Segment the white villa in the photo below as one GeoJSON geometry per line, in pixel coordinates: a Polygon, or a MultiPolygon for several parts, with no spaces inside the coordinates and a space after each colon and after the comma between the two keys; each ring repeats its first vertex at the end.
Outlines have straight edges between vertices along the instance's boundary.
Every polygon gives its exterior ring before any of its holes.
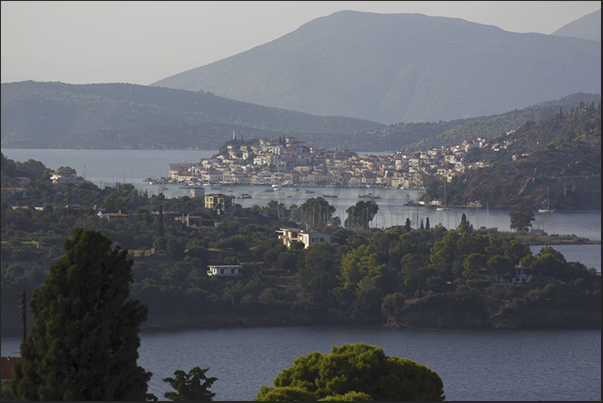
{"type": "Polygon", "coordinates": [[[287,247],[291,246],[292,241],[297,241],[303,243],[305,249],[307,249],[314,244],[323,243],[327,243],[331,245],[339,245],[335,240],[338,237],[316,231],[307,230],[303,230],[295,228],[281,228],[279,232],[279,238],[287,247]]]}

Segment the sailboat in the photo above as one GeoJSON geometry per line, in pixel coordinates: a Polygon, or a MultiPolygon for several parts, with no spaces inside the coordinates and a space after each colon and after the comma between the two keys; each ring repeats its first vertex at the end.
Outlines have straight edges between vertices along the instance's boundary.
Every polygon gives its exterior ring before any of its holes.
{"type": "Polygon", "coordinates": [[[448,211],[450,210],[447,206],[446,186],[446,182],[444,182],[444,205],[437,208],[436,210],[439,211],[448,211]]]}
{"type": "Polygon", "coordinates": [[[548,186],[547,189],[547,198],[546,207],[545,207],[538,209],[538,212],[541,213],[552,213],[556,210],[552,209],[550,209],[550,194],[548,186]]]}

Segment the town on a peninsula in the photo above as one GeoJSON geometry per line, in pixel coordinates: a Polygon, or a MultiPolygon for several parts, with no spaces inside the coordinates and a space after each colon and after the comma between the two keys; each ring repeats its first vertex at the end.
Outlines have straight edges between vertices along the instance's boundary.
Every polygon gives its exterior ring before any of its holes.
{"type": "MultiPolygon", "coordinates": [[[[445,178],[448,183],[453,177],[469,170],[487,167],[489,164],[482,162],[469,163],[464,160],[464,156],[471,150],[477,148],[490,147],[494,150],[507,147],[510,141],[490,145],[484,138],[468,139],[457,145],[435,149],[413,151],[398,151],[386,156],[364,155],[345,149],[326,150],[307,145],[294,137],[284,137],[277,139],[253,139],[248,141],[237,139],[233,132],[233,140],[224,145],[219,153],[210,158],[206,158],[197,163],[180,162],[170,164],[167,178],[156,179],[148,178],[147,183],[174,183],[192,186],[213,185],[301,186],[316,187],[359,187],[397,189],[417,189],[423,187],[423,176],[428,175],[439,180],[445,178]]],[[[442,201],[437,199],[430,202],[438,206],[442,201]]],[[[479,207],[479,201],[472,202],[474,207],[479,207]]]]}

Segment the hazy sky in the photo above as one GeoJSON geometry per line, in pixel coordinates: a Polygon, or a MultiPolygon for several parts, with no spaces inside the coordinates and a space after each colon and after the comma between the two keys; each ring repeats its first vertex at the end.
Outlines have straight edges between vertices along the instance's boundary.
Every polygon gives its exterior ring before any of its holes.
{"type": "Polygon", "coordinates": [[[59,81],[76,84],[91,83],[121,82],[147,85],[166,77],[225,58],[281,37],[309,21],[342,10],[351,10],[382,13],[419,13],[427,15],[460,18],[473,22],[496,26],[511,32],[550,34],[564,25],[601,8],[601,1],[442,1],[319,1],[293,1],[273,2],[251,1],[121,2],[1,1],[1,82],[29,80],[44,81],[59,81]]]}

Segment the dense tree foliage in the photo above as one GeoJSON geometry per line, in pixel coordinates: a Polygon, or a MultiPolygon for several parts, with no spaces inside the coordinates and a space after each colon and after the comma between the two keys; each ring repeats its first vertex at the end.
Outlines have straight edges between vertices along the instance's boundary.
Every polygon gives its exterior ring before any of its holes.
{"type": "Polygon", "coordinates": [[[520,231],[526,231],[532,226],[531,222],[535,220],[533,213],[524,203],[520,203],[514,210],[510,212],[510,228],[520,231]]]}
{"type": "Polygon", "coordinates": [[[356,224],[360,224],[363,229],[368,229],[370,223],[373,219],[377,213],[379,209],[378,205],[373,201],[365,201],[361,200],[354,205],[349,207],[346,211],[347,215],[345,222],[346,225],[354,223],[356,224]]]}
{"type": "Polygon", "coordinates": [[[112,241],[96,231],[75,228],[70,239],[65,240],[65,256],[53,265],[43,285],[34,291],[31,301],[31,308],[35,323],[21,349],[22,362],[15,365],[15,379],[12,386],[13,394],[21,400],[146,400],[147,382],[152,375],[137,365],[140,325],[146,318],[148,309],[137,301],[129,300],[129,285],[133,280],[131,272],[133,262],[127,259],[127,252],[118,246],[112,249],[112,241]]]}
{"type": "Polygon", "coordinates": [[[175,378],[169,377],[162,379],[169,384],[177,392],[165,392],[164,397],[174,401],[211,401],[216,394],[208,390],[218,378],[212,377],[207,377],[206,373],[210,368],[202,369],[199,367],[194,367],[187,373],[181,370],[174,371],[175,378]]]}
{"type": "Polygon", "coordinates": [[[347,344],[337,347],[333,346],[329,355],[316,352],[296,358],[293,366],[280,372],[274,380],[274,387],[263,386],[254,400],[258,401],[285,400],[305,400],[309,401],[328,400],[423,401],[439,401],[444,400],[443,382],[437,373],[425,366],[404,358],[386,356],[381,348],[360,343],[358,344],[347,344]]]}

